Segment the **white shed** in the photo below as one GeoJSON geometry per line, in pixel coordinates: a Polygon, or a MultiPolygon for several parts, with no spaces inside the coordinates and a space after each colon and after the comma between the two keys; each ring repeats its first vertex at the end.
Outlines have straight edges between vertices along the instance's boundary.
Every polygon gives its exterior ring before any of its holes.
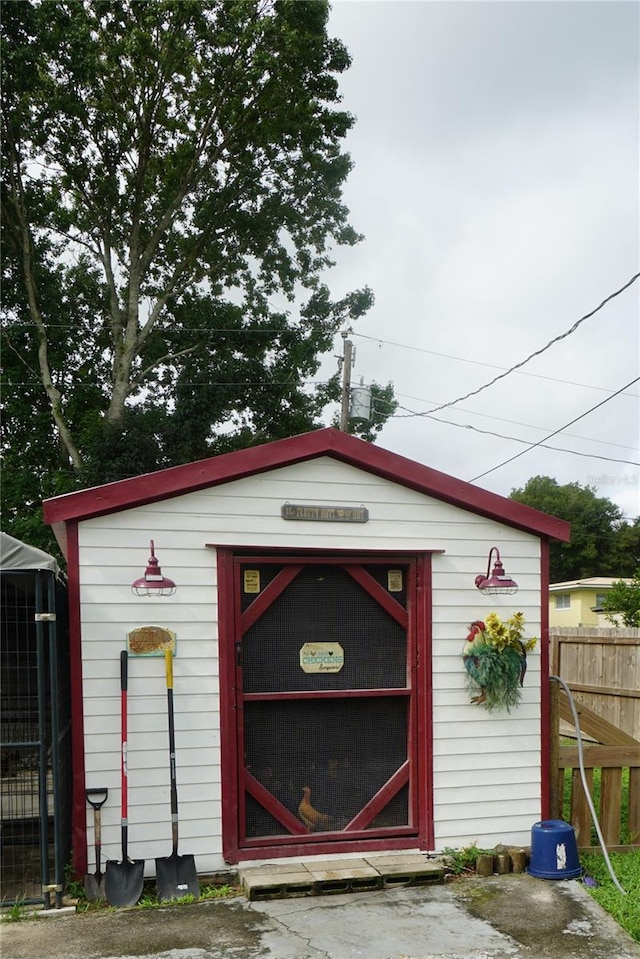
{"type": "MultiPolygon", "coordinates": [[[[397,849],[438,850],[472,844],[528,844],[532,824],[548,814],[548,539],[568,539],[568,524],[335,430],[325,429],[49,500],[43,510],[69,560],[74,750],[74,844],[77,871],[86,872],[91,820],[84,790],[107,787],[110,799],[103,809],[103,856],[120,859],[120,654],[134,629],[156,625],[175,634],[174,689],[181,854],[195,854],[199,873],[215,873],[241,861],[397,849]],[[461,652],[470,623],[494,611],[505,618],[517,610],[525,614],[528,635],[541,638],[530,658],[520,704],[509,712],[489,712],[469,701],[461,652]],[[519,587],[518,595],[485,596],[474,585],[495,546],[519,587]],[[152,539],[164,574],[178,585],[172,597],[136,597],[130,584],[143,573],[152,539]],[[311,823],[298,809],[306,786],[319,819],[311,823]]],[[[128,709],[129,855],[146,861],[147,876],[153,876],[155,857],[168,855],[171,835],[164,660],[132,651],[129,658],[128,709]]]]}

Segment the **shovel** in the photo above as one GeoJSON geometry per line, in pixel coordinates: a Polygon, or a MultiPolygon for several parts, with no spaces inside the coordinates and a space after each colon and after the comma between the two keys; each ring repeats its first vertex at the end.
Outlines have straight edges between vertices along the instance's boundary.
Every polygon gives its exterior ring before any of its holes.
{"type": "Polygon", "coordinates": [[[171,856],[156,858],[156,870],[158,898],[162,901],[178,898],[190,894],[197,898],[201,894],[193,855],[178,855],[178,809],[175,756],[175,734],[174,721],[172,652],[169,647],[165,652],[165,665],[167,689],[169,736],[170,789],[172,836],[173,847],[171,856]]]}
{"type": "Polygon", "coordinates": [[[127,758],[127,694],[128,654],[126,650],[122,650],[120,655],[121,675],[121,815],[122,861],[107,861],[105,887],[106,898],[111,906],[130,906],[137,902],[142,892],[144,873],[144,860],[131,861],[127,855],[128,832],[127,758]]]}
{"type": "Polygon", "coordinates": [[[105,877],[101,870],[101,809],[108,797],[108,790],[104,788],[92,788],[86,790],[86,797],[88,802],[94,810],[94,837],[96,870],[93,875],[89,874],[84,876],[84,888],[87,899],[92,901],[106,898],[105,889],[105,877]]]}

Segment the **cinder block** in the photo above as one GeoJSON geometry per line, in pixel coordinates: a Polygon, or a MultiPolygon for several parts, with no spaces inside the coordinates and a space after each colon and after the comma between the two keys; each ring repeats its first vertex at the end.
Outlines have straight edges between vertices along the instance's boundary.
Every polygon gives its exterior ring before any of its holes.
{"type": "Polygon", "coordinates": [[[323,895],[334,893],[344,893],[377,889],[381,887],[381,877],[376,870],[365,864],[359,866],[344,868],[333,868],[321,869],[316,869],[314,864],[307,864],[307,868],[315,883],[317,893],[323,895]]]}
{"type": "Polygon", "coordinates": [[[375,878],[379,876],[379,873],[371,867],[366,865],[360,867],[350,868],[340,868],[316,869],[315,866],[309,865],[307,867],[309,873],[315,881],[322,882],[363,878],[375,878]]]}
{"type": "Polygon", "coordinates": [[[444,868],[426,865],[421,867],[417,864],[414,867],[399,864],[396,866],[389,866],[383,874],[383,885],[387,887],[405,885],[424,885],[430,883],[436,883],[442,881],[444,874],[444,868]]]}
{"type": "Polygon", "coordinates": [[[263,873],[262,875],[255,875],[248,872],[242,878],[242,884],[248,899],[252,900],[292,897],[313,895],[315,891],[312,879],[306,870],[301,869],[294,872],[263,873]]]}
{"type": "Polygon", "coordinates": [[[369,866],[368,859],[364,858],[324,859],[315,859],[305,863],[306,868],[311,871],[342,869],[350,869],[365,868],[369,866]]]}
{"type": "Polygon", "coordinates": [[[392,853],[390,854],[377,854],[365,857],[366,862],[373,867],[378,869],[387,867],[391,865],[406,864],[412,865],[416,863],[425,864],[431,864],[436,861],[429,858],[426,854],[416,853],[392,853]]]}
{"type": "Polygon", "coordinates": [[[240,866],[237,874],[241,877],[245,875],[254,875],[256,876],[267,875],[290,874],[294,872],[305,873],[305,867],[303,864],[286,862],[275,864],[264,864],[248,866],[240,866]]]}
{"type": "Polygon", "coordinates": [[[443,882],[446,871],[443,862],[419,853],[390,853],[351,859],[319,859],[302,863],[290,863],[268,864],[238,868],[238,878],[249,900],[285,898],[353,892],[443,882]]]}

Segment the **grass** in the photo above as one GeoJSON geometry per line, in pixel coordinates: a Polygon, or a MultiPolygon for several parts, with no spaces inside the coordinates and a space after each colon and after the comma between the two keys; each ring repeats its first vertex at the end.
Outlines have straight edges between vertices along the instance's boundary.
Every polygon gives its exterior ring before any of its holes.
{"type": "Polygon", "coordinates": [[[0,922],[17,922],[25,920],[28,916],[24,902],[19,900],[9,907],[0,916],[0,922]]]}
{"type": "MultiPolygon", "coordinates": [[[[580,856],[581,864],[587,875],[596,881],[597,886],[584,885],[591,895],[636,941],[640,942],[640,849],[629,852],[608,854],[613,871],[626,894],[619,891],[610,875],[603,855],[599,852],[580,856]]],[[[622,771],[622,786],[620,832],[620,845],[628,845],[637,841],[637,837],[629,834],[629,768],[622,771]]],[[[570,807],[572,770],[564,769],[563,816],[565,821],[570,822],[570,807]]],[[[599,813],[601,788],[601,769],[594,768],[591,794],[595,809],[599,813]]],[[[590,843],[598,847],[599,841],[595,827],[592,825],[590,843]]]]}
{"type": "MultiPolygon", "coordinates": [[[[224,898],[231,898],[240,894],[240,889],[236,885],[221,883],[202,883],[200,889],[200,897],[195,897],[190,894],[175,900],[159,900],[157,895],[156,882],[152,880],[144,883],[142,894],[134,908],[147,909],[156,909],[164,906],[202,902],[224,898]]],[[[106,900],[88,900],[81,883],[76,882],[71,884],[77,902],[76,909],[79,913],[95,912],[113,909],[106,900]]]]}
{"type": "MultiPolygon", "coordinates": [[[[237,896],[240,892],[240,888],[229,884],[202,884],[200,890],[200,896],[196,897],[191,894],[170,901],[173,904],[187,904],[237,896]]],[[[143,893],[137,905],[141,908],[155,908],[166,906],[169,901],[163,900],[158,899],[155,881],[144,883],[143,893]]]]}
{"type": "Polygon", "coordinates": [[[587,874],[597,882],[597,887],[585,886],[594,899],[638,942],[640,942],[640,849],[632,852],[609,854],[613,871],[626,894],[621,893],[615,885],[610,875],[603,855],[598,853],[581,856],[581,863],[587,874]]]}

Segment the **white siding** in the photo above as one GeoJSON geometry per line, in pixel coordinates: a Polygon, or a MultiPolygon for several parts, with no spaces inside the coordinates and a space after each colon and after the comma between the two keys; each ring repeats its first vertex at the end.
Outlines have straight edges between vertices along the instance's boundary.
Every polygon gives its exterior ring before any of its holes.
{"type": "MultiPolygon", "coordinates": [[[[177,767],[181,852],[195,854],[201,873],[224,868],[221,839],[219,682],[217,636],[216,552],[204,544],[326,549],[446,550],[433,558],[433,715],[435,847],[439,849],[469,844],[528,843],[531,825],[540,817],[540,650],[530,655],[522,705],[515,713],[493,715],[468,703],[461,653],[469,622],[495,609],[508,615],[517,608],[525,613],[529,635],[540,635],[540,547],[538,538],[418,493],[330,458],[325,457],[80,523],[79,534],[86,785],[109,787],[109,802],[103,809],[103,856],[120,859],[120,706],[119,655],[129,630],[142,625],[162,625],[177,632],[177,653],[174,665],[177,767]],[[366,524],[332,524],[283,520],[279,512],[284,502],[368,507],[370,518],[366,524]],[[521,585],[517,597],[484,597],[474,588],[474,576],[485,571],[489,548],[498,545],[507,570],[521,585]],[[129,584],[144,571],[151,537],[164,572],[179,585],[171,599],[134,598],[129,584]]],[[[146,860],[146,875],[154,874],[154,858],[171,852],[165,667],[162,657],[131,657],[129,675],[129,854],[146,860]]],[[[87,809],[88,837],[92,841],[92,817],[87,809]]]]}

